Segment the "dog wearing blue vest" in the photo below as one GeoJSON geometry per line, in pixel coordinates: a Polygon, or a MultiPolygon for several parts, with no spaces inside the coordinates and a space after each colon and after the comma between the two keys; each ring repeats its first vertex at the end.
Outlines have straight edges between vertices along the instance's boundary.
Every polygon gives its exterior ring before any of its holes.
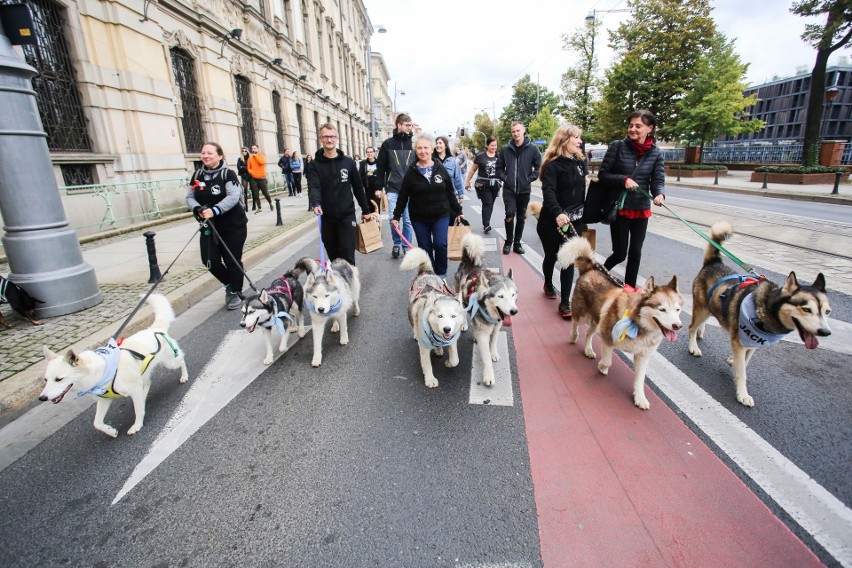
{"type": "MultiPolygon", "coordinates": [[[[783,286],[779,286],[762,277],[740,274],[723,263],[719,249],[708,243],[702,268],[693,282],[693,314],[689,329],[689,352],[696,357],[703,356],[697,341],[703,338],[707,319],[713,315],[730,338],[733,354],[726,359],[733,369],[737,400],[746,407],[754,407],[754,399],[748,394],[746,368],[757,348],[773,345],[795,330],[807,349],[816,349],[819,344],[818,337],[830,336],[831,332],[827,319],[831,310],[823,274],[819,273],[812,285],[800,285],[794,272],[790,272],[783,286]]],[[[733,229],[729,222],[721,221],[711,227],[711,239],[720,245],[732,236],[733,229]]]]}
{"type": "Polygon", "coordinates": [[[319,367],[323,361],[322,344],[325,327],[329,319],[333,322],[330,329],[331,333],[340,333],[339,345],[349,344],[348,323],[348,314],[351,309],[354,317],[360,315],[359,297],[361,288],[358,268],[341,258],[334,259],[328,267],[321,267],[319,262],[305,257],[306,264],[311,267],[304,287],[305,297],[305,304],[311,316],[313,341],[313,350],[312,367],[319,367]]]}
{"type": "Polygon", "coordinates": [[[463,306],[454,292],[447,284],[445,280],[434,273],[432,264],[427,252],[419,248],[412,248],[406,254],[400,266],[400,271],[418,270],[409,288],[409,300],[408,315],[414,339],[418,342],[421,367],[424,377],[426,387],[435,388],[440,384],[432,371],[431,353],[442,358],[446,347],[449,356],[445,363],[448,368],[456,367],[459,362],[457,343],[466,316],[463,306]]]}
{"type": "Polygon", "coordinates": [[[126,433],[132,436],[142,428],[145,416],[146,400],[151,384],[151,376],[153,369],[160,365],[170,369],[181,369],[179,383],[185,383],[189,377],[183,353],[176,340],[168,335],[168,329],[175,316],[168,299],[160,294],[152,294],[146,301],[153,310],[154,320],[151,326],[128,337],[118,344],[111,338],[107,345],[95,350],[85,350],[78,353],[69,349],[65,355],[56,354],[45,345],[44,352],[47,362],[44,387],[38,399],[44,402],[49,400],[57,405],[71,389],[75,388],[78,397],[91,394],[98,397],[94,425],[96,429],[114,438],[118,436],[118,430],[103,421],[114,399],[122,397],[132,398],[136,420],[126,433]]]}

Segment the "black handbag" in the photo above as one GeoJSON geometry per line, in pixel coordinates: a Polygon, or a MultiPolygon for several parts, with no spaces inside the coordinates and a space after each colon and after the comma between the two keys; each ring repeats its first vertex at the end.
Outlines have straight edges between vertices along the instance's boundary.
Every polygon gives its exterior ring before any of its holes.
{"type": "Polygon", "coordinates": [[[606,187],[599,181],[592,181],[589,186],[583,208],[583,212],[579,221],[583,224],[603,223],[609,224],[615,221],[619,208],[619,204],[623,204],[624,199],[620,194],[624,193],[618,190],[614,191],[606,187]]]}

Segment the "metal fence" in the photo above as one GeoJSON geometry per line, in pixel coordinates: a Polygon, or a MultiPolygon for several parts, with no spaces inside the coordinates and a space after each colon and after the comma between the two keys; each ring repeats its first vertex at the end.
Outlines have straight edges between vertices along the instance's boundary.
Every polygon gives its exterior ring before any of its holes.
{"type": "MultiPolygon", "coordinates": [[[[703,163],[742,163],[765,164],[800,164],[802,160],[803,144],[791,144],[790,145],[706,146],[703,150],[703,163]]],[[[684,162],[685,148],[661,148],[666,162],[684,162]]],[[[842,165],[852,165],[852,143],[846,143],[841,160],[842,165]]],[[[595,150],[595,162],[601,162],[604,152],[595,150]]]]}

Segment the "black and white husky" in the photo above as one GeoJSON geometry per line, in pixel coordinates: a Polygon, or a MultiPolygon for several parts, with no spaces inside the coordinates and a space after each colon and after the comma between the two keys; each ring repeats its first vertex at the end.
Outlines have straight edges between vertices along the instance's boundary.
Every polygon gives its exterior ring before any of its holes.
{"type": "Polygon", "coordinates": [[[474,332],[474,339],[479,350],[484,367],[483,385],[492,386],[494,382],[493,362],[500,360],[497,348],[497,337],[502,326],[511,327],[511,317],[518,313],[517,303],[518,291],[512,276],[512,269],[505,276],[484,267],[484,247],[482,239],[479,235],[468,233],[462,239],[462,257],[455,276],[455,284],[459,297],[470,316],[474,332]]]}
{"type": "Polygon", "coordinates": [[[356,317],[360,315],[359,297],[361,288],[358,269],[343,259],[335,259],[328,269],[322,269],[317,261],[305,257],[306,266],[310,266],[309,274],[305,285],[305,304],[311,316],[313,335],[313,352],[312,367],[319,367],[322,362],[322,342],[325,326],[329,320],[333,320],[331,328],[332,333],[340,332],[340,345],[347,345],[349,341],[347,318],[350,308],[356,317]]]}
{"type": "Polygon", "coordinates": [[[466,315],[460,301],[444,280],[435,274],[427,252],[419,248],[411,248],[400,265],[402,271],[417,269],[417,273],[410,286],[408,315],[412,328],[413,338],[418,341],[420,360],[426,387],[435,388],[439,383],[433,372],[430,354],[435,353],[438,357],[442,357],[446,346],[450,358],[444,363],[447,368],[457,367],[459,361],[457,343],[466,315]]]}
{"type": "Polygon", "coordinates": [[[281,277],[274,280],[269,288],[262,289],[260,293],[247,296],[242,303],[241,309],[242,317],[239,325],[251,333],[259,326],[263,331],[263,335],[266,345],[265,365],[269,365],[273,362],[272,329],[277,329],[281,338],[277,349],[283,353],[288,349],[288,333],[298,332],[300,339],[307,333],[304,324],[304,293],[299,277],[313,268],[303,259],[281,277]]]}
{"type": "Polygon", "coordinates": [[[45,385],[38,400],[59,403],[72,387],[76,388],[79,397],[89,393],[98,396],[94,425],[96,429],[114,438],[118,436],[118,431],[104,422],[105,416],[113,400],[120,397],[131,397],[135,413],[135,421],[128,431],[129,435],[137,433],[144,424],[146,399],[151,383],[151,371],[160,363],[168,369],[181,369],[180,383],[185,383],[189,377],[183,353],[175,339],[168,335],[168,329],[175,316],[168,299],[158,294],[152,294],[146,301],[154,310],[154,320],[150,327],[138,332],[124,340],[119,347],[112,339],[107,346],[94,351],[86,350],[78,353],[70,349],[64,356],[55,353],[45,346],[44,353],[47,360],[45,375],[45,385]]]}

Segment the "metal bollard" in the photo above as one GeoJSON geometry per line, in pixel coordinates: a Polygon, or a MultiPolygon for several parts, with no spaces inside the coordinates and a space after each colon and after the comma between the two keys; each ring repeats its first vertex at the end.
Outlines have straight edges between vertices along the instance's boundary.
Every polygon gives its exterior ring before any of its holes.
{"type": "Polygon", "coordinates": [[[842,172],[837,172],[836,171],[834,184],[831,193],[831,195],[839,195],[839,186],[842,174],[842,172]]]}
{"type": "Polygon", "coordinates": [[[678,166],[677,171],[677,179],[676,181],[680,182],[681,180],[681,170],[680,166],[678,166]]]}
{"type": "Polygon", "coordinates": [[[150,275],[148,283],[152,284],[157,282],[163,278],[159,268],[156,253],[154,238],[156,233],[152,231],[148,231],[143,234],[146,240],[146,245],[148,257],[150,275]]]}
{"type": "Polygon", "coordinates": [[[764,176],[763,180],[762,189],[768,189],[767,185],[768,179],[768,173],[770,172],[764,172],[764,176]]]}
{"type": "Polygon", "coordinates": [[[715,174],[714,185],[719,185],[719,171],[718,167],[715,171],[715,174]]]}
{"type": "Polygon", "coordinates": [[[283,223],[281,215],[281,211],[280,198],[276,198],[275,200],[276,206],[276,213],[277,217],[276,222],[276,226],[281,226],[284,224],[283,223]]]}

